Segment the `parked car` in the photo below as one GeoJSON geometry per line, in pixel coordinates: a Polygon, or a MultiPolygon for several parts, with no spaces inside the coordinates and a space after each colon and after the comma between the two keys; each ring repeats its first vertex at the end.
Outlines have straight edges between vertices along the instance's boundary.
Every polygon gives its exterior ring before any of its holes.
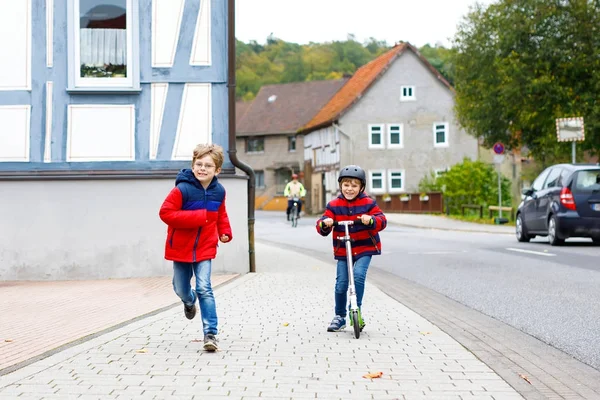
{"type": "Polygon", "coordinates": [[[583,237],[592,238],[593,242],[600,245],[600,165],[568,164],[558,164],[547,168],[534,180],[532,187],[523,189],[523,199],[517,210],[516,221],[516,237],[519,242],[526,242],[537,236],[547,236],[550,244],[555,246],[563,244],[565,239],[573,237],[583,237]]]}

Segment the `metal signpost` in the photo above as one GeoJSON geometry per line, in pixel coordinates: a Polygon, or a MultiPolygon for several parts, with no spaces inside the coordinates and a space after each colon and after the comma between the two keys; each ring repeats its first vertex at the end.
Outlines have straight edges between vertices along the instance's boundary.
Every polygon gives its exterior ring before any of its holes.
{"type": "Polygon", "coordinates": [[[494,157],[494,162],[497,166],[498,184],[498,197],[499,215],[498,222],[502,221],[502,201],[501,178],[501,167],[500,167],[504,160],[505,156],[504,154],[505,150],[505,146],[502,143],[498,142],[493,145],[493,150],[495,154],[494,157]]]}
{"type": "Polygon", "coordinates": [[[556,119],[557,138],[559,142],[572,141],[572,163],[576,164],[576,141],[585,141],[584,126],[584,121],[583,117],[573,117],[569,118],[562,118],[556,119]]]}

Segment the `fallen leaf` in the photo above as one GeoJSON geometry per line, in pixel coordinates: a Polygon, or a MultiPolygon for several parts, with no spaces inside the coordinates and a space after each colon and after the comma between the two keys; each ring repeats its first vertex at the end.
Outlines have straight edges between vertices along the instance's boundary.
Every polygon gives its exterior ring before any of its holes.
{"type": "Polygon", "coordinates": [[[147,353],[148,351],[147,349],[143,348],[138,350],[137,349],[137,353],[147,353]]]}
{"type": "Polygon", "coordinates": [[[8,342],[13,342],[13,339],[6,339],[3,341],[8,342]]]}
{"type": "Polygon", "coordinates": [[[421,331],[419,332],[423,335],[429,335],[433,332],[425,331],[421,331]]]}
{"type": "Polygon", "coordinates": [[[283,323],[283,326],[289,326],[289,324],[290,323],[287,322],[283,323]]]}
{"type": "Polygon", "coordinates": [[[190,341],[192,342],[203,342],[203,339],[194,339],[192,340],[190,341]]]}
{"type": "Polygon", "coordinates": [[[531,382],[526,375],[520,374],[519,376],[524,380],[530,384],[532,384],[531,382]]]}
{"type": "Polygon", "coordinates": [[[374,378],[381,378],[381,377],[383,374],[383,372],[377,372],[375,373],[369,373],[365,375],[363,375],[363,378],[373,379],[374,378]]]}

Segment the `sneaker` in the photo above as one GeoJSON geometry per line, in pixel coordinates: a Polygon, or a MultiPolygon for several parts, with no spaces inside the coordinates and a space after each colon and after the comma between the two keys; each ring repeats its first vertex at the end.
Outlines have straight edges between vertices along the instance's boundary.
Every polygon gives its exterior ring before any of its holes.
{"type": "Polygon", "coordinates": [[[217,351],[219,349],[217,343],[218,341],[214,334],[206,334],[204,338],[204,347],[203,345],[204,350],[211,352],[217,351]]]}
{"type": "Polygon", "coordinates": [[[338,315],[336,315],[333,319],[328,328],[327,329],[328,332],[337,332],[345,328],[346,327],[345,318],[338,315]]]}
{"type": "Polygon", "coordinates": [[[184,313],[187,319],[192,320],[195,316],[197,311],[196,308],[195,304],[190,306],[184,304],[184,313]]]}

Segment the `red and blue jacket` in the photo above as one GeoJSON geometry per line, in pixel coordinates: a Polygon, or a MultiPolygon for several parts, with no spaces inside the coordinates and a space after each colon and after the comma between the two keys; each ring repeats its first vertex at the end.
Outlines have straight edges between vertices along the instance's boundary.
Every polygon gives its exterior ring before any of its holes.
{"type": "Polygon", "coordinates": [[[183,169],[177,174],[176,185],[167,196],[160,209],[159,216],[168,226],[165,250],[165,259],[180,262],[197,262],[216,258],[218,242],[221,235],[225,235],[232,239],[232,233],[225,205],[226,191],[215,176],[206,190],[195,177],[191,169],[183,169]]]}
{"type": "Polygon", "coordinates": [[[354,261],[361,257],[369,255],[377,255],[381,253],[381,242],[378,232],[383,230],[387,225],[387,220],[381,209],[377,205],[375,201],[363,192],[354,199],[349,201],[341,194],[336,198],[329,202],[323,215],[317,221],[316,226],[317,232],[323,236],[329,235],[333,231],[333,235],[334,258],[337,260],[346,260],[346,250],[345,243],[338,238],[345,236],[345,230],[344,226],[327,227],[320,222],[327,218],[331,218],[335,221],[355,220],[365,214],[369,215],[373,217],[373,224],[367,226],[360,224],[356,224],[348,226],[352,245],[352,256],[354,261]]]}

